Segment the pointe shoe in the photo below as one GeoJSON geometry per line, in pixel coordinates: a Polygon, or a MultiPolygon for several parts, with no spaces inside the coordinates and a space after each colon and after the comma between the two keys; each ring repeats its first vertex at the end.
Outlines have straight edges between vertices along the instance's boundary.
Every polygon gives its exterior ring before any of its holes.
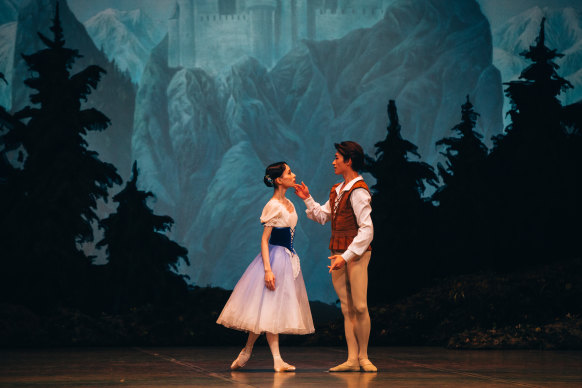
{"type": "Polygon", "coordinates": [[[296,369],[296,367],[292,365],[285,363],[283,363],[283,365],[277,368],[277,367],[274,368],[275,372],[288,372],[295,371],[296,369]]]}
{"type": "Polygon", "coordinates": [[[377,372],[377,368],[374,364],[373,365],[369,359],[360,359],[359,362],[362,371],[367,372],[377,372]]]}
{"type": "Polygon", "coordinates": [[[329,369],[329,372],[359,372],[360,370],[360,366],[357,362],[353,362],[347,361],[337,366],[333,367],[329,369]]]}
{"type": "Polygon", "coordinates": [[[274,368],[275,372],[287,372],[294,371],[296,370],[295,366],[289,364],[283,361],[281,357],[278,355],[274,357],[274,368]]]}
{"type": "Polygon", "coordinates": [[[237,358],[235,359],[231,365],[231,370],[237,370],[245,366],[248,361],[250,358],[251,354],[246,352],[244,348],[239,354],[237,358]]]}

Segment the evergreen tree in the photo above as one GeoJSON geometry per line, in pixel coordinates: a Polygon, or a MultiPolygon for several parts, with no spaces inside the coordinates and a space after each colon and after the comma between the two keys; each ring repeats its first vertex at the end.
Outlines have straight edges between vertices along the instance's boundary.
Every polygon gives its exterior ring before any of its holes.
{"type": "Polygon", "coordinates": [[[20,248],[17,254],[28,275],[23,281],[33,298],[45,298],[64,301],[79,291],[90,260],[81,250],[80,245],[93,240],[92,223],[97,221],[96,206],[99,199],[107,200],[109,187],[122,182],[113,165],[100,161],[97,153],[87,149],[87,143],[84,137],[88,131],[103,130],[110,124],[109,119],[102,113],[94,109],[81,109],[81,104],[97,85],[104,70],[97,66],[91,66],[72,76],[70,70],[75,60],[80,57],[77,50],[66,48],[57,2],[52,28],[53,40],[38,34],[47,48],[30,55],[22,55],[33,76],[25,80],[25,84],[36,91],[29,100],[38,107],[27,107],[16,113],[15,118],[29,120],[17,131],[13,131],[13,141],[21,143],[26,151],[21,180],[24,197],[18,209],[19,220],[16,229],[21,237],[20,248]]]}
{"type": "Polygon", "coordinates": [[[472,104],[467,94],[467,99],[461,108],[461,122],[451,129],[459,136],[443,138],[435,144],[444,148],[441,153],[445,158],[446,167],[439,163],[438,170],[443,184],[433,195],[432,199],[439,204],[438,211],[439,228],[442,256],[448,258],[447,264],[451,267],[451,271],[462,271],[477,265],[477,260],[481,256],[484,232],[482,226],[484,221],[482,194],[484,177],[483,172],[484,163],[487,156],[487,146],[481,141],[482,135],[475,131],[476,121],[479,114],[474,111],[472,104]]]}
{"type": "Polygon", "coordinates": [[[115,310],[151,303],[160,303],[173,298],[186,290],[186,285],[182,276],[174,273],[181,258],[188,266],[187,249],[172,241],[163,232],[169,231],[174,221],[171,217],[155,215],[147,203],[147,199],[154,196],[151,192],[140,191],[137,186],[138,173],[137,164],[133,163],[133,175],[122,191],[113,197],[113,201],[119,204],[116,212],[101,222],[104,232],[104,238],[97,244],[98,248],[106,247],[109,261],[107,265],[110,278],[110,296],[115,310]]]}
{"type": "Polygon", "coordinates": [[[22,124],[6,111],[4,107],[0,107],[0,237],[0,242],[2,253],[0,256],[0,300],[5,301],[10,301],[10,295],[15,291],[16,279],[19,278],[17,257],[14,253],[17,249],[14,226],[15,222],[14,205],[22,196],[22,192],[19,192],[17,184],[19,177],[20,170],[14,166],[9,157],[9,152],[16,151],[20,144],[11,142],[10,136],[15,127],[22,124]]]}
{"type": "Polygon", "coordinates": [[[420,158],[416,145],[402,138],[400,125],[394,100],[390,100],[387,108],[389,120],[389,124],[387,128],[387,135],[385,139],[375,144],[376,150],[376,159],[367,158],[368,171],[376,178],[376,183],[372,188],[374,192],[374,211],[377,215],[379,221],[390,215],[389,211],[402,206],[425,203],[422,196],[426,188],[425,182],[431,186],[436,187],[438,179],[434,172],[433,167],[423,162],[409,160],[409,153],[420,158]]]}
{"type": "Polygon", "coordinates": [[[0,188],[1,186],[0,193],[2,193],[6,190],[6,186],[13,180],[17,170],[9,160],[8,153],[17,148],[18,144],[11,144],[9,134],[15,126],[20,124],[20,122],[14,119],[5,109],[6,108],[0,106],[0,188]]]}
{"type": "Polygon", "coordinates": [[[371,262],[370,296],[380,299],[405,294],[431,276],[432,265],[424,266],[432,249],[428,228],[431,223],[432,206],[422,197],[427,185],[436,186],[437,178],[433,168],[425,162],[409,160],[409,153],[419,158],[416,145],[402,138],[395,102],[390,100],[388,106],[389,123],[386,138],[376,144],[376,159],[367,157],[368,171],[377,179],[373,188],[372,204],[373,210],[372,214],[375,231],[373,248],[376,259],[371,262]]]}
{"type": "MultiPolygon", "coordinates": [[[[4,200],[11,182],[13,181],[17,170],[9,160],[8,153],[18,148],[21,144],[10,142],[10,132],[17,126],[22,124],[17,120],[2,106],[0,106],[0,206],[6,203],[4,200]]],[[[8,85],[3,73],[0,72],[0,79],[4,81],[8,85]]],[[[4,85],[0,85],[1,88],[4,85]]]]}
{"type": "Polygon", "coordinates": [[[561,124],[562,118],[562,106],[557,97],[561,93],[573,87],[571,83],[558,75],[557,71],[559,67],[553,60],[565,56],[554,49],[549,49],[545,44],[545,17],[541,22],[540,31],[535,43],[520,55],[533,62],[520,75],[519,80],[506,83],[506,96],[510,99],[511,108],[508,113],[512,120],[504,134],[494,137],[496,153],[501,153],[505,147],[514,148],[518,142],[523,148],[531,147],[530,152],[536,152],[538,148],[547,149],[548,141],[554,144],[564,138],[564,132],[561,124]]]}
{"type": "Polygon", "coordinates": [[[492,239],[491,258],[504,265],[547,261],[572,255],[574,236],[580,231],[570,214],[581,215],[573,179],[579,167],[569,143],[569,137],[564,126],[564,111],[557,97],[562,92],[573,86],[557,74],[559,66],[553,61],[563,55],[545,46],[545,17],[541,23],[539,34],[534,45],[520,54],[532,62],[520,75],[520,80],[507,82],[506,94],[511,100],[510,116],[511,122],[504,134],[494,137],[494,146],[488,162],[490,181],[484,194],[491,201],[488,210],[490,217],[489,228],[496,231],[492,239]]]}
{"type": "Polygon", "coordinates": [[[461,106],[461,122],[451,129],[460,136],[444,138],[438,141],[435,145],[445,147],[441,153],[446,159],[446,168],[439,163],[438,168],[439,174],[444,184],[433,197],[438,200],[447,196],[443,194],[443,188],[449,188],[453,185],[461,184],[474,176],[477,168],[482,164],[487,155],[487,147],[481,140],[483,136],[479,133],[475,131],[476,121],[479,114],[474,111],[472,104],[467,94],[466,103],[461,106]]]}

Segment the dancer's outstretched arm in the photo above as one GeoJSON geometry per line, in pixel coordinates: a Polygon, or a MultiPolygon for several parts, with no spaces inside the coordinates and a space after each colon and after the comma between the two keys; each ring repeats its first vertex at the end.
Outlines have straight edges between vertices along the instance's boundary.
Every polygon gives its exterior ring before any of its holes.
{"type": "Polygon", "coordinates": [[[302,181],[301,184],[295,185],[295,194],[304,200],[307,208],[306,210],[306,214],[308,218],[319,223],[323,225],[331,219],[331,209],[328,201],[322,206],[313,199],[310,194],[307,186],[302,181]]]}

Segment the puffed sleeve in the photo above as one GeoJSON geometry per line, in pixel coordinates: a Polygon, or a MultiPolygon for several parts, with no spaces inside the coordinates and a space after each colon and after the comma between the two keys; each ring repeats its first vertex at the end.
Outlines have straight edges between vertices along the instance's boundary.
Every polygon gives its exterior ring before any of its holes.
{"type": "Polygon", "coordinates": [[[260,219],[261,223],[265,226],[271,226],[275,227],[280,225],[282,221],[282,211],[281,207],[277,203],[273,201],[269,201],[265,206],[262,212],[260,219]]]}

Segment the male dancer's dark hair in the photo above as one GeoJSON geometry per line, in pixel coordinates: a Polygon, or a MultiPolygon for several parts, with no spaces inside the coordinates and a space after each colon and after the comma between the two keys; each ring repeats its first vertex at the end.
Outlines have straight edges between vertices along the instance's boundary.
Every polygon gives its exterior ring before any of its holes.
{"type": "Polygon", "coordinates": [[[360,172],[364,166],[364,153],[362,147],[358,143],[351,141],[342,141],[344,142],[334,144],[336,149],[343,157],[345,162],[351,159],[352,163],[351,167],[355,172],[360,172]]]}

